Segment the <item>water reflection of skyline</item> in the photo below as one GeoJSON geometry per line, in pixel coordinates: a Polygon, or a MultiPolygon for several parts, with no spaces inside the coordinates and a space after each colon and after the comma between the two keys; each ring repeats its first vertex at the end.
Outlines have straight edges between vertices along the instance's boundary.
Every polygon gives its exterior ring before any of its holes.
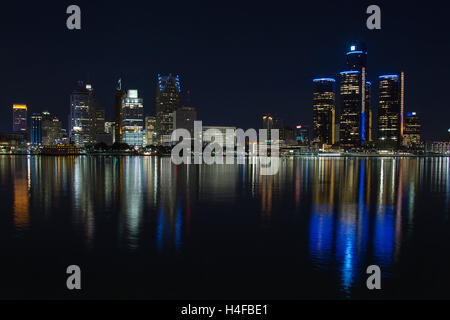
{"type": "MultiPolygon", "coordinates": [[[[63,219],[83,241],[88,250],[99,248],[117,248],[130,251],[145,249],[157,254],[178,253],[189,243],[191,235],[196,229],[196,216],[201,205],[212,209],[207,215],[215,216],[215,208],[238,208],[243,201],[250,203],[242,207],[258,211],[263,232],[272,226],[272,220],[282,216],[308,216],[308,251],[311,264],[319,271],[335,270],[343,291],[348,294],[356,282],[363,276],[368,265],[375,264],[382,268],[384,276],[389,277],[401,256],[403,248],[414,232],[418,197],[424,193],[439,194],[448,215],[450,195],[450,158],[282,158],[279,174],[275,176],[261,176],[256,165],[173,166],[168,158],[138,157],[0,157],[0,175],[3,187],[10,182],[13,187],[12,220],[17,236],[25,234],[35,226],[63,219]]],[[[250,214],[242,211],[243,217],[250,214]]]]}

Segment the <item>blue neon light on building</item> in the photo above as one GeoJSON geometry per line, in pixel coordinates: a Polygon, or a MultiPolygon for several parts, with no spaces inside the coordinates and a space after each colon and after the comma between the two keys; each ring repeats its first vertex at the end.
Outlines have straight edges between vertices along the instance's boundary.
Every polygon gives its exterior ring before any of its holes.
{"type": "Polygon", "coordinates": [[[331,78],[322,78],[318,79],[314,79],[313,82],[321,82],[323,81],[336,82],[336,80],[331,78]]]}
{"type": "Polygon", "coordinates": [[[358,74],[361,72],[359,71],[345,71],[340,73],[341,75],[348,74],[358,74]]]}

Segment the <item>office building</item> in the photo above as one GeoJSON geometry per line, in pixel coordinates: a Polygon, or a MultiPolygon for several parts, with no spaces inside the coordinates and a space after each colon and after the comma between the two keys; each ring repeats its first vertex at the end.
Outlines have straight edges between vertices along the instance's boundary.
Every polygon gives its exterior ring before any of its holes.
{"type": "Polygon", "coordinates": [[[70,114],[69,133],[71,141],[77,146],[82,147],[93,144],[95,141],[95,104],[96,104],[92,86],[89,84],[85,84],[80,81],[76,89],[72,93],[70,97],[70,114]]]}
{"type": "Polygon", "coordinates": [[[316,143],[328,145],[333,145],[335,142],[335,92],[334,87],[335,83],[335,79],[324,78],[322,79],[314,79],[313,82],[313,142],[316,143]]]}
{"type": "Polygon", "coordinates": [[[143,105],[143,99],[138,97],[138,90],[128,90],[127,97],[123,100],[122,105],[122,133],[121,138],[122,143],[126,143],[130,146],[141,147],[143,146],[143,132],[144,128],[143,105]]]}
{"type": "Polygon", "coordinates": [[[41,115],[42,115],[42,144],[45,146],[57,145],[55,144],[61,143],[62,135],[62,124],[60,120],[56,117],[52,116],[48,111],[44,111],[41,115]]]}
{"type": "Polygon", "coordinates": [[[155,145],[156,143],[156,117],[154,116],[148,116],[146,117],[145,118],[145,129],[144,142],[144,146],[155,145]]]}
{"type": "Polygon", "coordinates": [[[126,92],[122,87],[122,80],[120,79],[119,78],[115,93],[114,120],[114,126],[115,124],[114,133],[114,142],[120,143],[121,141],[122,129],[122,116],[123,118],[122,111],[123,107],[122,106],[123,101],[126,97],[126,92]]]}
{"type": "Polygon", "coordinates": [[[417,146],[421,145],[421,124],[420,119],[416,112],[408,112],[405,120],[403,137],[402,141],[402,145],[411,148],[417,147],[417,146]]]}
{"type": "Polygon", "coordinates": [[[18,133],[24,133],[24,135],[27,131],[27,106],[25,105],[14,104],[13,107],[13,132],[18,133]]]}
{"type": "Polygon", "coordinates": [[[401,101],[401,83],[399,75],[384,75],[379,77],[379,95],[378,118],[378,140],[380,144],[380,147],[398,147],[401,141],[402,130],[401,101]]]}
{"type": "Polygon", "coordinates": [[[94,121],[95,126],[95,130],[96,134],[100,134],[105,133],[105,110],[103,109],[96,109],[95,112],[95,123],[94,121]]]}
{"type": "Polygon", "coordinates": [[[371,96],[371,83],[367,81],[367,51],[365,45],[359,43],[351,46],[350,50],[347,54],[347,71],[340,72],[340,117],[339,134],[341,147],[348,148],[357,148],[363,146],[372,139],[372,125],[371,118],[372,114],[370,102],[371,96]]]}
{"type": "Polygon", "coordinates": [[[41,145],[42,143],[42,115],[40,114],[36,114],[36,113],[32,115],[31,120],[31,144],[34,145],[41,145]]]}
{"type": "Polygon", "coordinates": [[[184,106],[176,110],[173,114],[173,119],[174,123],[173,125],[174,129],[184,129],[188,130],[191,136],[191,139],[194,139],[194,122],[196,121],[197,117],[196,109],[193,107],[184,106]]]}
{"type": "Polygon", "coordinates": [[[302,145],[305,146],[309,145],[310,141],[310,127],[306,125],[297,125],[296,128],[296,140],[298,145],[302,145]]]}
{"type": "Polygon", "coordinates": [[[236,127],[222,126],[203,126],[202,129],[202,134],[203,144],[205,145],[209,144],[213,141],[215,141],[215,143],[218,143],[220,147],[224,148],[227,144],[232,145],[230,144],[236,145],[236,139],[235,137],[236,127]],[[212,141],[205,141],[205,132],[210,129],[214,129],[217,134],[212,137],[214,138],[210,140],[212,141]],[[227,136],[227,132],[233,133],[227,136]]]}
{"type": "Polygon", "coordinates": [[[171,135],[174,129],[173,113],[177,110],[180,105],[180,98],[181,88],[179,76],[173,76],[170,74],[167,76],[158,75],[158,80],[156,92],[156,124],[157,140],[158,144],[167,145],[171,145],[171,135]]]}

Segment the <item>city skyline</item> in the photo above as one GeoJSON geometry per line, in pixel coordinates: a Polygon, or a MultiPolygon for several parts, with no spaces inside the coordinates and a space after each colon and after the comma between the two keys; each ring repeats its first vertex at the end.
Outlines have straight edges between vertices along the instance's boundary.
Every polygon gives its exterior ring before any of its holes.
{"type": "MultiPolygon", "coordinates": [[[[0,83],[7,93],[0,101],[3,107],[8,109],[15,102],[27,103],[33,111],[48,110],[60,118],[66,127],[67,96],[76,80],[85,80],[94,83],[101,107],[105,109],[108,119],[113,117],[114,99],[110,93],[116,86],[117,79],[122,77],[126,87],[138,89],[147,106],[144,114],[154,114],[156,74],[177,73],[183,77],[184,88],[191,90],[193,100],[202,120],[213,125],[236,125],[246,128],[259,126],[259,118],[255,116],[276,110],[280,117],[302,123],[311,123],[311,79],[322,77],[337,78],[345,61],[342,55],[354,40],[362,40],[368,44],[370,70],[368,80],[374,83],[373,96],[377,96],[377,76],[403,70],[407,75],[406,89],[408,93],[406,107],[422,115],[425,139],[438,139],[441,132],[447,128],[448,109],[446,105],[445,90],[448,49],[441,40],[445,34],[438,19],[444,10],[436,11],[434,7],[424,9],[425,22],[416,26],[406,18],[412,9],[396,4],[383,4],[383,27],[381,31],[369,32],[365,27],[365,7],[325,3],[319,12],[316,5],[310,4],[303,9],[318,12],[310,17],[287,6],[275,9],[274,16],[265,8],[258,8],[254,13],[249,5],[243,6],[241,14],[232,12],[230,7],[204,16],[205,11],[194,14],[191,9],[180,6],[175,9],[162,5],[154,7],[141,3],[133,5],[135,16],[131,17],[123,16],[118,8],[103,8],[97,4],[80,1],[83,14],[83,26],[79,33],[70,32],[65,28],[58,29],[58,19],[64,20],[59,5],[33,5],[24,12],[20,25],[6,16],[4,22],[10,22],[11,34],[7,34],[8,52],[16,52],[16,62],[6,66],[6,75],[0,83]],[[139,39],[141,50],[130,53],[115,49],[118,38],[139,39]],[[34,34],[27,31],[36,20],[30,15],[45,11],[49,18],[34,34]],[[92,50],[86,55],[70,48],[88,45],[92,50]],[[35,49],[26,53],[21,49],[34,44],[35,49]],[[219,110],[228,110],[219,120],[216,116],[219,110]],[[165,23],[164,15],[169,16],[174,23],[165,23]],[[337,28],[332,31],[326,26],[335,24],[337,28]],[[327,24],[317,24],[322,19],[327,19],[327,24]],[[328,36],[327,41],[323,41],[317,36],[328,36]],[[207,24],[211,19],[217,20],[215,24],[207,24]],[[426,59],[427,64],[419,63],[420,59],[426,59]],[[432,11],[434,19],[428,19],[432,11]],[[310,25],[316,26],[311,32],[310,25]]],[[[10,131],[10,117],[4,117],[0,122],[0,131],[10,131]]],[[[19,12],[19,7],[8,3],[11,12],[19,12]]],[[[3,62],[9,59],[2,54],[3,62]]]]}
{"type": "MultiPolygon", "coordinates": [[[[340,78],[338,82],[333,78],[321,78],[313,79],[312,98],[313,118],[302,123],[313,128],[311,140],[315,144],[330,147],[336,144],[345,149],[364,147],[374,148],[372,142],[376,142],[379,148],[388,147],[393,148],[420,146],[423,134],[422,123],[417,113],[405,108],[405,73],[402,71],[397,74],[383,75],[378,76],[379,93],[375,105],[372,100],[372,82],[367,81],[368,53],[366,43],[356,40],[348,48],[345,71],[340,72],[340,78]],[[403,136],[405,131],[406,119],[411,119],[414,113],[414,127],[404,143],[403,136]],[[374,122],[374,108],[377,116],[374,122]]],[[[127,144],[131,146],[144,147],[150,144],[171,145],[171,133],[178,128],[188,128],[179,125],[193,126],[193,121],[197,120],[196,109],[192,107],[190,90],[183,91],[179,74],[162,75],[158,73],[156,87],[156,113],[145,112],[143,100],[136,89],[125,88],[122,82],[122,77],[118,79],[114,97],[114,117],[106,117],[104,108],[100,108],[92,83],[78,81],[77,87],[70,96],[70,106],[68,131],[70,142],[82,147],[102,142],[110,145],[114,142],[127,144]],[[174,121],[178,109],[188,106],[195,112],[195,116],[187,115],[189,122],[177,120],[178,126],[174,121]],[[146,133],[148,127],[145,122],[148,117],[155,118],[153,132],[146,133]],[[105,124],[113,123],[114,128],[107,129],[105,124]]],[[[26,105],[13,104],[13,132],[24,132],[27,127],[28,109],[26,105]]],[[[262,129],[280,129],[281,139],[286,143],[294,140],[294,126],[286,125],[283,118],[276,117],[280,123],[274,126],[266,124],[266,118],[273,116],[265,114],[262,129]]],[[[31,115],[29,139],[32,145],[42,145],[41,119],[37,122],[37,117],[41,118],[41,113],[33,112],[31,115]],[[38,134],[35,127],[39,127],[38,134]]],[[[58,117],[53,117],[60,124],[58,117]]],[[[290,124],[295,121],[290,118],[290,124]]]]}

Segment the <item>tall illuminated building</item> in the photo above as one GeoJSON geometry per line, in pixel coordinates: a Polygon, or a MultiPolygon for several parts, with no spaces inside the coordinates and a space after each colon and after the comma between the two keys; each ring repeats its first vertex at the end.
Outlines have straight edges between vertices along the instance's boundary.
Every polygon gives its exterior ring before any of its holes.
{"type": "Polygon", "coordinates": [[[127,97],[123,100],[122,105],[122,128],[121,126],[122,134],[122,142],[132,146],[142,147],[143,145],[144,115],[143,117],[143,99],[138,97],[138,90],[128,90],[127,97]]]}
{"type": "Polygon", "coordinates": [[[154,145],[156,141],[156,130],[155,132],[156,124],[156,117],[154,116],[149,116],[145,117],[145,129],[144,142],[144,146],[154,145]]]}
{"type": "Polygon", "coordinates": [[[381,146],[388,147],[398,147],[401,141],[402,131],[402,117],[401,113],[402,99],[402,85],[401,78],[397,75],[384,75],[379,77],[379,95],[378,118],[378,140],[381,146]]]}
{"type": "Polygon", "coordinates": [[[366,123],[365,127],[366,133],[366,142],[372,142],[374,137],[373,132],[373,110],[371,106],[371,101],[372,89],[371,91],[372,86],[371,82],[366,81],[366,106],[365,104],[366,111],[365,117],[366,123]]]}
{"type": "Polygon", "coordinates": [[[329,145],[333,145],[335,142],[335,88],[334,90],[335,83],[335,79],[322,78],[324,79],[314,79],[313,82],[313,142],[329,145]]]}
{"type": "Polygon", "coordinates": [[[264,116],[263,114],[263,129],[267,130],[267,142],[271,142],[271,130],[275,129],[276,123],[276,122],[273,116],[269,114],[265,114],[264,116]]]}
{"type": "Polygon", "coordinates": [[[41,145],[42,143],[42,115],[40,114],[36,114],[36,113],[32,115],[31,120],[31,144],[34,145],[41,145]]]}
{"type": "Polygon", "coordinates": [[[310,130],[309,126],[305,125],[297,125],[296,128],[296,140],[298,145],[302,145],[306,146],[309,145],[310,141],[310,130]]]}
{"type": "Polygon", "coordinates": [[[361,88],[361,73],[358,71],[347,71],[345,72],[341,72],[340,87],[340,107],[341,111],[340,118],[340,146],[349,148],[361,146],[361,119],[362,115],[361,110],[362,99],[361,88]]]}
{"type": "Polygon", "coordinates": [[[171,135],[174,129],[173,114],[178,108],[180,104],[180,98],[181,88],[179,76],[173,76],[170,74],[167,76],[158,75],[158,81],[156,91],[156,122],[157,142],[160,144],[166,145],[171,143],[171,135]]]}
{"type": "Polygon", "coordinates": [[[42,120],[42,144],[45,146],[55,145],[61,142],[63,133],[62,132],[62,124],[60,120],[56,117],[52,116],[48,111],[41,112],[42,120]]]}
{"type": "Polygon", "coordinates": [[[94,122],[95,126],[95,130],[96,134],[101,134],[105,133],[105,121],[106,123],[105,116],[105,110],[103,109],[96,109],[95,112],[94,122]]]}
{"type": "Polygon", "coordinates": [[[404,126],[404,132],[402,141],[402,145],[408,147],[418,147],[421,143],[421,124],[420,119],[416,112],[411,112],[406,115],[404,126]]]}
{"type": "Polygon", "coordinates": [[[122,142],[121,141],[122,129],[122,103],[124,99],[125,99],[127,95],[125,90],[123,90],[122,85],[122,80],[120,79],[119,78],[115,93],[114,118],[114,141],[118,143],[122,142]]]}
{"type": "Polygon", "coordinates": [[[76,146],[83,147],[95,143],[95,99],[92,86],[89,84],[85,84],[80,80],[76,89],[72,93],[70,97],[70,116],[69,133],[70,139],[76,146]]]}
{"type": "Polygon", "coordinates": [[[340,132],[340,145],[345,148],[352,148],[364,146],[372,138],[371,129],[371,119],[372,113],[370,104],[371,92],[371,84],[367,80],[367,50],[364,44],[357,43],[351,46],[350,50],[347,54],[347,71],[340,72],[340,109],[341,111],[339,128],[340,132]]]}
{"type": "Polygon", "coordinates": [[[177,129],[182,128],[180,129],[185,129],[189,131],[192,139],[194,138],[194,123],[197,119],[197,113],[195,108],[190,106],[185,106],[178,108],[173,114],[174,128],[177,129]]]}
{"type": "Polygon", "coordinates": [[[25,105],[14,104],[13,107],[13,132],[24,133],[28,132],[27,131],[27,106],[25,105]]]}

